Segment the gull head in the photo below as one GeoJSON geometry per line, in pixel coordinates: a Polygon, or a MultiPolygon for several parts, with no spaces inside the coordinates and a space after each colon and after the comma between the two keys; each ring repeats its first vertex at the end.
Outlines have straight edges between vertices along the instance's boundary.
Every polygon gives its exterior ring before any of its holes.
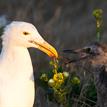
{"type": "Polygon", "coordinates": [[[54,47],[52,46],[43,39],[40,35],[35,27],[35,26],[30,23],[17,21],[14,21],[12,22],[8,25],[6,27],[4,31],[4,34],[2,36],[3,41],[3,45],[6,45],[6,43],[8,47],[8,45],[17,46],[18,46],[27,48],[32,47],[36,48],[46,53],[48,56],[57,58],[58,56],[58,54],[54,47]]]}

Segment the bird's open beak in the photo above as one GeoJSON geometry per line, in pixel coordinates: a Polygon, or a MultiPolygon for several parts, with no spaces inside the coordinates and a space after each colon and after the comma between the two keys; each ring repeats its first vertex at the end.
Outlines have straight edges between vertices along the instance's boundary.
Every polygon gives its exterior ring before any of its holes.
{"type": "Polygon", "coordinates": [[[58,54],[55,48],[45,41],[44,41],[40,43],[39,43],[35,41],[29,41],[33,43],[38,47],[35,47],[47,54],[49,57],[54,58],[58,58],[58,54]]]}

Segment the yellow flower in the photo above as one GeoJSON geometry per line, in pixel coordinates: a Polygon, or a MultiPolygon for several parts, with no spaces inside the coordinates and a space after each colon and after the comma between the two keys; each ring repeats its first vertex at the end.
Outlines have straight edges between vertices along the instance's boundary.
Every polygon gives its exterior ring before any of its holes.
{"type": "Polygon", "coordinates": [[[43,73],[40,78],[42,80],[46,82],[48,81],[48,78],[46,74],[44,73],[43,73]]]}
{"type": "Polygon", "coordinates": [[[62,83],[64,82],[64,78],[62,73],[56,73],[55,75],[54,73],[53,79],[55,82],[62,83]]]}

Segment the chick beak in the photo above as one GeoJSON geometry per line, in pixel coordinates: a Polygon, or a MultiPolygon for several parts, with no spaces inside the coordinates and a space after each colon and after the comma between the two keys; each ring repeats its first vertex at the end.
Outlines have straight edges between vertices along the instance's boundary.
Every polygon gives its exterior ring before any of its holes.
{"type": "Polygon", "coordinates": [[[87,51],[87,50],[83,48],[84,49],[80,49],[72,50],[72,53],[76,54],[81,58],[79,59],[84,59],[90,56],[89,55],[86,51],[87,51]]]}
{"type": "Polygon", "coordinates": [[[55,48],[45,41],[39,43],[35,41],[29,41],[31,42],[37,46],[36,48],[37,48],[47,54],[49,57],[54,58],[58,58],[58,54],[55,48]]]}
{"type": "Polygon", "coordinates": [[[82,49],[78,49],[68,50],[64,50],[64,53],[68,53],[69,55],[69,53],[77,55],[77,58],[72,60],[70,60],[67,62],[68,63],[66,64],[75,62],[85,59],[87,59],[90,55],[86,53],[84,48],[82,49]]]}

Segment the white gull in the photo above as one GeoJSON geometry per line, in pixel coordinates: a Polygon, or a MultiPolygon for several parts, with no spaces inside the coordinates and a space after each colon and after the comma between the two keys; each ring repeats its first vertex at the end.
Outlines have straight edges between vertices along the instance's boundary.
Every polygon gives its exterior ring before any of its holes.
{"type": "Polygon", "coordinates": [[[3,46],[0,57],[0,107],[31,107],[33,106],[35,94],[34,89],[34,82],[32,78],[31,78],[33,74],[33,70],[30,56],[28,51],[27,48],[32,47],[37,48],[46,53],[48,56],[53,57],[58,57],[58,55],[55,49],[42,38],[35,27],[31,24],[26,22],[14,21],[11,24],[7,25],[2,36],[3,43],[2,44],[3,46]]]}

